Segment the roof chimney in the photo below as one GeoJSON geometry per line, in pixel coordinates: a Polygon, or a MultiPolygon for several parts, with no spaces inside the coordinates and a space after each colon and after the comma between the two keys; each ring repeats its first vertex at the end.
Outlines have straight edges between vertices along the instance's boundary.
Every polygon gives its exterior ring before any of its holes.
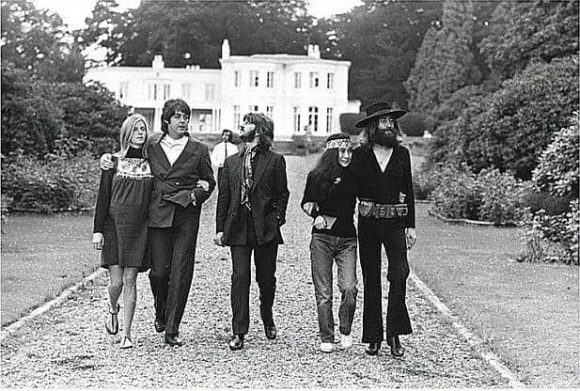
{"type": "Polygon", "coordinates": [[[228,39],[224,39],[223,43],[222,44],[222,59],[229,59],[230,55],[230,47],[228,39]]]}
{"type": "Polygon", "coordinates": [[[308,56],[311,57],[316,58],[320,58],[320,54],[319,47],[320,46],[312,44],[311,46],[309,43],[308,48],[308,56]]]}
{"type": "Polygon", "coordinates": [[[152,64],[152,68],[155,69],[163,69],[164,67],[164,63],[162,55],[155,55],[152,64]]]}

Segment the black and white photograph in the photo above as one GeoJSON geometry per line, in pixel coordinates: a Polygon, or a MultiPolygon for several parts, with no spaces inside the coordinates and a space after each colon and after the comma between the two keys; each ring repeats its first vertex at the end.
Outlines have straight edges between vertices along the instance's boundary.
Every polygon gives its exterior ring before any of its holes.
{"type": "Polygon", "coordinates": [[[1,128],[0,389],[580,389],[580,0],[1,0],[1,128]]]}

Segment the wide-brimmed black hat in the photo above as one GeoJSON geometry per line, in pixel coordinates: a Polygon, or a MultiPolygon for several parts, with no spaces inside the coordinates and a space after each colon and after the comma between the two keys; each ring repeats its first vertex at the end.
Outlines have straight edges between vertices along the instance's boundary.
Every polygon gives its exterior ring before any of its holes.
{"type": "Polygon", "coordinates": [[[400,109],[393,109],[389,103],[385,102],[378,102],[373,104],[372,104],[366,108],[366,117],[357,122],[355,126],[359,128],[365,127],[369,120],[384,115],[389,115],[396,119],[401,117],[405,115],[407,111],[400,109]]]}

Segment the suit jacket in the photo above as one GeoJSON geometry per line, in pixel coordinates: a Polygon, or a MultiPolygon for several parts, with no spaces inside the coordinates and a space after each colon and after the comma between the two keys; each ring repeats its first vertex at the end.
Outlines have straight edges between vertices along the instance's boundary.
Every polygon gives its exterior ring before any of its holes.
{"type": "Polygon", "coordinates": [[[357,198],[370,200],[376,203],[383,204],[396,204],[403,203],[407,204],[408,214],[404,220],[405,227],[415,227],[415,206],[410,156],[408,149],[401,145],[396,146],[389,161],[384,172],[382,172],[378,163],[375,155],[371,146],[367,145],[354,150],[353,157],[350,167],[357,181],[357,198]],[[401,193],[404,194],[404,201],[401,201],[401,193]]]}
{"type": "MultiPolygon", "coordinates": [[[[287,186],[286,163],[283,155],[269,150],[263,150],[256,153],[262,155],[256,161],[252,186],[249,195],[252,208],[251,212],[254,224],[258,244],[263,245],[274,240],[279,244],[283,243],[280,227],[285,221],[289,195],[287,186]]],[[[241,204],[241,189],[243,181],[243,151],[226,159],[223,169],[219,190],[216,214],[216,232],[224,232],[223,241],[227,246],[238,245],[246,245],[247,222],[240,213],[240,209],[246,207],[241,204]]]]}
{"type": "Polygon", "coordinates": [[[208,147],[204,144],[190,137],[184,149],[172,166],[169,162],[160,144],[161,137],[155,137],[148,148],[149,162],[154,179],[153,188],[149,210],[149,227],[164,228],[172,226],[176,205],[184,207],[193,214],[201,208],[201,204],[209,197],[216,184],[214,178],[208,147]],[[205,191],[200,187],[195,187],[199,179],[209,182],[209,191],[205,191]],[[196,206],[192,204],[191,192],[195,195],[196,206]]]}

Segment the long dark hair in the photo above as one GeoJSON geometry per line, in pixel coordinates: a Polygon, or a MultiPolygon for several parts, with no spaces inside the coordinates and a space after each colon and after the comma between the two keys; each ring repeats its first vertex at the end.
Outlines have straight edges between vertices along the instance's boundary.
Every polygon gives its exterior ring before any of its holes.
{"type": "MultiPolygon", "coordinates": [[[[315,203],[323,200],[336,177],[345,169],[339,164],[338,159],[339,153],[337,148],[329,148],[331,149],[326,149],[318,161],[316,166],[309,174],[313,185],[312,189],[315,203]]],[[[339,140],[343,139],[350,140],[349,134],[339,133],[328,137],[326,141],[339,140]]]]}
{"type": "Polygon", "coordinates": [[[252,113],[244,114],[243,121],[256,125],[255,132],[259,136],[258,147],[262,149],[268,149],[272,146],[273,142],[274,134],[274,124],[272,120],[267,116],[262,113],[252,113]]]}

